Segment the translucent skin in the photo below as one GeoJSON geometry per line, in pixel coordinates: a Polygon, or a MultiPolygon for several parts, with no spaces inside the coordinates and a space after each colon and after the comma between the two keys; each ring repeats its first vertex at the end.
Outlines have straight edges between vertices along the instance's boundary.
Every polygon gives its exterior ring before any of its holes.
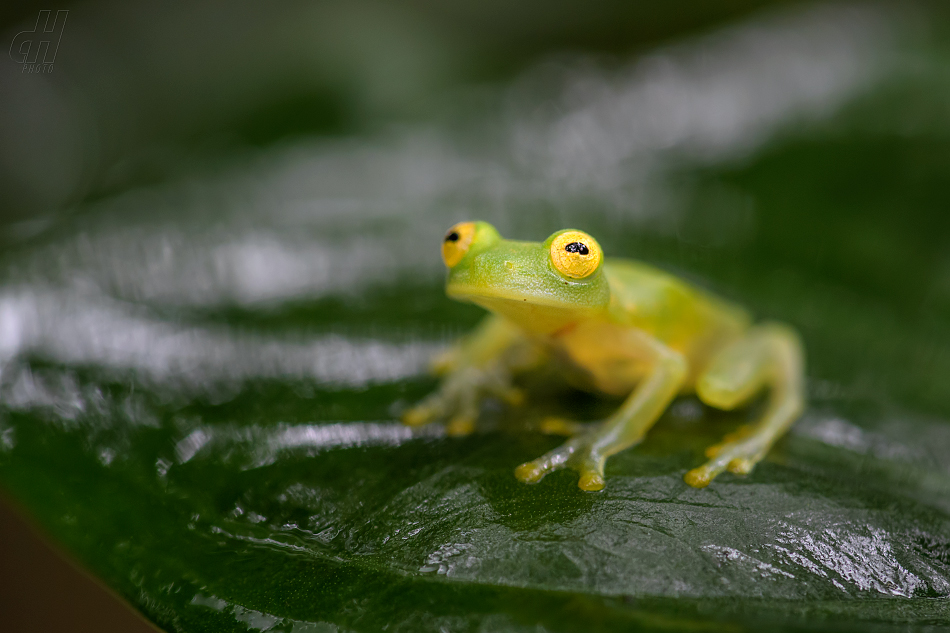
{"type": "Polygon", "coordinates": [[[694,487],[706,487],[723,470],[746,475],[799,416],[804,406],[803,353],[798,336],[790,327],[776,323],[753,324],[745,311],[648,265],[629,260],[602,258],[596,240],[580,232],[558,231],[542,243],[505,240],[486,222],[456,224],[447,236],[442,252],[449,266],[446,288],[449,297],[478,304],[491,313],[474,332],[437,360],[435,369],[445,377],[437,391],[402,416],[410,426],[447,419],[449,433],[462,434],[473,431],[483,397],[496,396],[516,405],[523,397],[512,385],[512,377],[539,364],[554,362],[570,381],[583,388],[627,398],[617,411],[593,429],[559,419],[546,420],[543,429],[573,436],[562,446],[514,470],[522,482],[535,483],[548,473],[563,467],[579,472],[579,487],[592,492],[603,488],[606,458],[639,442],[677,394],[696,393],[704,403],[726,410],[742,406],[764,389],[770,389],[769,404],[757,423],[742,428],[707,450],[709,462],[686,473],[683,479],[694,487]],[[574,241],[569,250],[583,249],[587,260],[574,269],[564,268],[581,255],[561,252],[564,241],[574,241]]]}

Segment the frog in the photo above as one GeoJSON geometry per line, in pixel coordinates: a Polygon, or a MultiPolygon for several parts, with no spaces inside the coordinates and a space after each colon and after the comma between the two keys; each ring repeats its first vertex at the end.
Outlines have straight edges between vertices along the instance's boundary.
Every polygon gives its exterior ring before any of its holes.
{"type": "Polygon", "coordinates": [[[763,398],[764,406],[752,423],[743,425],[706,450],[706,462],[684,473],[685,484],[703,489],[724,471],[747,476],[806,408],[804,346],[795,328],[777,321],[754,322],[748,310],[660,268],[634,259],[605,257],[600,244],[588,233],[575,229],[558,230],[542,242],[507,240],[488,222],[468,221],[456,224],[445,234],[440,251],[447,270],[445,289],[449,298],[478,305],[489,312],[474,330],[433,360],[432,369],[442,379],[434,392],[403,412],[402,423],[416,427],[441,420],[450,436],[473,433],[485,402],[490,399],[524,407],[525,391],[516,384],[520,376],[539,368],[548,368],[577,388],[618,398],[619,408],[600,422],[586,423],[554,417],[544,418],[538,426],[543,431],[568,437],[562,445],[514,469],[514,476],[523,483],[533,484],[554,471],[569,469],[577,472],[579,489],[593,493],[605,487],[605,463],[611,456],[637,445],[676,398],[691,395],[713,408],[730,412],[763,398]]]}

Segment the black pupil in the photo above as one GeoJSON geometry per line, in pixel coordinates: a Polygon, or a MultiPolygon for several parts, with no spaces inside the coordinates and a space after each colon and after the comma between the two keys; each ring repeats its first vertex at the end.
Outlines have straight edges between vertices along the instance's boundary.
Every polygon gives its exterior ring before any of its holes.
{"type": "Polygon", "coordinates": [[[447,242],[456,242],[458,241],[460,237],[458,233],[459,232],[453,231],[446,235],[445,240],[447,242]]]}
{"type": "Polygon", "coordinates": [[[588,255],[589,251],[588,247],[584,244],[579,242],[573,242],[565,245],[565,250],[570,253],[578,253],[582,255],[588,255]]]}

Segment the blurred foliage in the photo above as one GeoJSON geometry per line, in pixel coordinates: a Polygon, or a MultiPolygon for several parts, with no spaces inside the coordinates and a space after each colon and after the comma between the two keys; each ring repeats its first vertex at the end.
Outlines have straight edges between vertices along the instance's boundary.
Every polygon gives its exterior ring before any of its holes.
{"type": "MultiPolygon", "coordinates": [[[[582,7],[570,2],[483,3],[412,0],[393,2],[331,0],[267,5],[250,2],[203,2],[182,6],[73,1],[56,7],[70,11],[53,74],[25,78],[13,62],[0,67],[0,112],[12,128],[0,131],[0,223],[27,219],[39,213],[56,213],[103,196],[181,176],[210,161],[219,162],[248,145],[259,146],[303,135],[366,132],[399,121],[425,120],[435,115],[444,96],[461,86],[508,79],[552,53],[627,54],[697,31],[713,28],[761,8],[790,3],[776,0],[690,1],[667,5],[602,0],[582,7]]],[[[25,1],[5,4],[0,9],[0,28],[11,40],[19,30],[32,30],[44,5],[25,1]]]]}

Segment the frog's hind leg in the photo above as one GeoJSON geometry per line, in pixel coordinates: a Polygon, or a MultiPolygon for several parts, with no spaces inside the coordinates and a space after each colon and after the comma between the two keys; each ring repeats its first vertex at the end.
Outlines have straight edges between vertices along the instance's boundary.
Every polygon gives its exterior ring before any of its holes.
{"type": "Polygon", "coordinates": [[[764,388],[771,389],[766,410],[758,422],[725,437],[723,442],[709,448],[706,455],[711,458],[705,465],[688,472],[683,479],[693,487],[705,487],[719,474],[727,469],[737,474],[747,474],[766,454],[772,445],[800,415],[804,407],[804,363],[802,346],[797,335],[789,327],[776,323],[770,323],[753,327],[741,338],[720,351],[697,380],[696,391],[702,401],[719,409],[730,410],[747,403],[764,388]]]}

